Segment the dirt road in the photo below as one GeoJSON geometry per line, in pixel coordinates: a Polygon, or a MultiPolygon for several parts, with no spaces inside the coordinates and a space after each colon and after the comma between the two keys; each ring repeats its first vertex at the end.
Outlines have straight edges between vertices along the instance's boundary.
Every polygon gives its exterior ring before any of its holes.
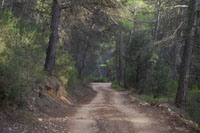
{"type": "Polygon", "coordinates": [[[180,133],[186,132],[190,132],[189,130],[182,128],[175,130],[173,129],[165,123],[162,122],[158,119],[151,116],[150,117],[150,113],[144,111],[143,113],[139,110],[139,106],[132,103],[128,97],[127,99],[127,92],[120,92],[110,89],[110,83],[91,83],[92,87],[97,93],[96,97],[88,104],[80,107],[75,116],[71,118],[70,127],[70,133],[126,133],[156,133],[175,132],[173,133],[182,132],[180,133]]]}
{"type": "MultiPolygon", "coordinates": [[[[129,92],[122,92],[116,91],[110,88],[111,83],[92,83],[91,86],[97,92],[91,91],[96,94],[88,94],[86,98],[80,98],[81,102],[74,105],[65,105],[64,103],[59,106],[54,106],[60,110],[51,110],[55,113],[49,113],[49,115],[43,115],[37,114],[38,118],[33,117],[39,120],[35,123],[31,119],[21,123],[12,119],[12,114],[9,118],[5,113],[0,112],[0,133],[65,133],[198,133],[193,127],[189,125],[184,122],[180,118],[176,113],[172,115],[168,107],[163,108],[155,106],[144,106],[139,104],[136,99],[130,97],[129,92]]],[[[48,111],[49,109],[45,110],[48,111]]]]}

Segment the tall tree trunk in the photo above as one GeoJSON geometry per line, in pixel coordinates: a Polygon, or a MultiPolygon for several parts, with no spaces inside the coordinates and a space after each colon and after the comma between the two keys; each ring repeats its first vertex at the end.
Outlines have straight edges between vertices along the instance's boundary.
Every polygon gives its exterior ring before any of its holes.
{"type": "Polygon", "coordinates": [[[137,56],[136,61],[137,62],[136,67],[136,73],[135,82],[135,86],[138,92],[140,91],[141,85],[141,77],[140,76],[141,72],[140,74],[141,70],[141,64],[142,66],[140,59],[141,57],[139,56],[141,55],[137,56]]]}
{"type": "Polygon", "coordinates": [[[101,70],[99,66],[97,66],[98,71],[101,78],[103,77],[102,74],[101,70]]]}
{"type": "MultiPolygon", "coordinates": [[[[124,82],[124,88],[125,88],[129,87],[127,85],[127,74],[126,76],[127,71],[128,59],[127,55],[126,55],[131,44],[133,36],[134,36],[134,24],[130,33],[129,41],[125,51],[125,58],[124,71],[124,76],[123,74],[124,82]]],[[[134,23],[134,22],[133,21],[133,23],[134,23]]]]}
{"type": "Polygon", "coordinates": [[[52,16],[50,29],[51,31],[49,41],[49,45],[46,52],[46,61],[44,66],[44,70],[48,72],[49,75],[51,75],[54,67],[56,54],[56,46],[59,39],[58,30],[59,23],[60,19],[61,11],[60,6],[58,0],[53,0],[52,12],[52,16]]]}
{"type": "Polygon", "coordinates": [[[85,67],[85,62],[88,50],[89,50],[90,45],[91,44],[87,43],[86,49],[85,49],[82,60],[81,65],[78,71],[79,71],[79,75],[78,75],[81,80],[82,77],[82,73],[85,67]]]}
{"type": "Polygon", "coordinates": [[[5,0],[2,0],[1,7],[2,8],[3,8],[5,0]]]}
{"type": "Polygon", "coordinates": [[[14,10],[13,9],[13,0],[10,0],[10,11],[14,10]]]}
{"type": "Polygon", "coordinates": [[[125,58],[124,69],[123,78],[124,84],[124,88],[127,88],[128,87],[127,82],[127,74],[126,76],[127,70],[127,65],[128,63],[126,59],[125,58]]]}
{"type": "Polygon", "coordinates": [[[122,67],[121,52],[121,45],[122,37],[122,33],[119,34],[116,44],[117,42],[116,46],[117,54],[117,77],[118,85],[121,86],[122,74],[122,67]]]}
{"type": "MultiPolygon", "coordinates": [[[[133,24],[130,34],[128,44],[125,50],[124,57],[125,57],[124,70],[123,78],[124,82],[124,88],[127,88],[128,87],[127,82],[127,75],[126,74],[127,72],[128,58],[127,56],[128,50],[132,42],[132,41],[134,34],[134,22],[133,20],[133,24]]],[[[136,9],[132,12],[134,17],[135,15],[136,17],[137,12],[137,8],[134,8],[136,9]]]]}
{"type": "Polygon", "coordinates": [[[177,107],[181,107],[185,104],[186,100],[186,90],[188,87],[189,74],[189,70],[191,62],[192,53],[192,49],[195,38],[195,36],[197,29],[199,25],[200,17],[200,0],[190,0],[189,7],[188,20],[188,24],[187,33],[185,41],[184,52],[183,54],[181,66],[179,78],[178,89],[175,100],[175,103],[177,107]]]}
{"type": "Polygon", "coordinates": [[[150,73],[150,69],[147,68],[146,71],[143,84],[141,88],[140,86],[140,91],[139,89],[138,94],[144,94],[146,89],[149,87],[150,73]]]}
{"type": "Polygon", "coordinates": [[[159,28],[160,24],[160,20],[161,10],[162,0],[158,0],[158,10],[157,17],[155,30],[154,41],[156,41],[158,36],[159,28]]]}

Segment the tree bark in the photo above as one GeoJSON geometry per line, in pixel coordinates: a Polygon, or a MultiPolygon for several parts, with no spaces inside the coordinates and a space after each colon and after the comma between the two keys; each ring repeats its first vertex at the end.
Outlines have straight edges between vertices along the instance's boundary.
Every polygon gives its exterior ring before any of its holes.
{"type": "Polygon", "coordinates": [[[80,67],[78,71],[79,71],[79,76],[78,74],[80,80],[82,77],[82,73],[85,67],[85,62],[88,50],[89,50],[90,44],[91,43],[87,43],[87,45],[83,55],[82,62],[80,67]]]}
{"type": "Polygon", "coordinates": [[[46,52],[46,61],[44,66],[44,70],[48,72],[49,75],[52,75],[53,68],[54,68],[56,53],[56,46],[59,39],[58,30],[59,23],[60,19],[61,11],[60,6],[58,0],[53,0],[52,12],[52,16],[50,29],[51,31],[49,41],[49,45],[46,52]]]}
{"type": "Polygon", "coordinates": [[[126,76],[127,69],[127,65],[128,63],[126,59],[125,58],[124,69],[123,80],[124,84],[124,88],[127,88],[128,87],[127,82],[127,74],[126,76]]]}
{"type": "Polygon", "coordinates": [[[133,26],[131,30],[128,44],[125,51],[126,51],[125,55],[125,59],[124,70],[124,76],[123,74],[124,80],[124,88],[125,88],[129,87],[127,85],[127,77],[126,79],[127,74],[126,76],[127,71],[128,59],[126,54],[127,54],[129,46],[130,47],[132,40],[132,39],[134,35],[134,23],[133,21],[133,26]]]}
{"type": "Polygon", "coordinates": [[[2,0],[1,8],[3,8],[5,0],[2,0]]]}
{"type": "MultiPolygon", "coordinates": [[[[124,58],[125,56],[124,70],[123,78],[124,82],[124,88],[127,88],[128,87],[127,82],[127,75],[126,74],[127,72],[128,58],[127,56],[128,50],[132,42],[132,41],[134,34],[134,22],[133,20],[133,24],[130,34],[127,47],[126,48],[124,58]]],[[[134,8],[136,9],[132,12],[135,17],[137,13],[137,8],[134,8]]]]}
{"type": "Polygon", "coordinates": [[[140,60],[141,56],[139,56],[141,55],[137,56],[136,61],[137,61],[136,68],[136,73],[135,82],[135,86],[137,90],[138,94],[140,92],[141,86],[141,76],[140,78],[141,70],[141,65],[142,65],[140,60]]]}
{"type": "Polygon", "coordinates": [[[154,41],[158,40],[157,39],[159,30],[160,22],[161,8],[162,0],[158,0],[159,4],[158,5],[158,11],[156,23],[155,33],[154,37],[154,41]]]}
{"type": "Polygon", "coordinates": [[[13,9],[13,0],[10,0],[10,11],[14,10],[13,9]]]}
{"type": "Polygon", "coordinates": [[[191,61],[192,53],[192,49],[195,38],[195,36],[197,29],[199,26],[199,21],[200,17],[199,13],[200,7],[200,0],[190,0],[189,6],[188,21],[187,35],[186,36],[184,49],[181,66],[179,78],[178,89],[175,100],[175,103],[177,107],[181,107],[185,104],[186,100],[186,91],[188,87],[189,73],[191,61]]]}
{"type": "Polygon", "coordinates": [[[121,86],[122,74],[122,67],[121,52],[121,43],[122,39],[121,41],[122,37],[122,33],[119,34],[116,44],[117,42],[116,46],[117,54],[117,77],[118,85],[121,86]]]}

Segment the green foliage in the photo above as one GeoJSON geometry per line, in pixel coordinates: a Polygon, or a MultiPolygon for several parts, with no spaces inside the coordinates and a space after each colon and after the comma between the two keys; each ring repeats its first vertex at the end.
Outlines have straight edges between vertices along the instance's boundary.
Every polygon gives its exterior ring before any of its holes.
{"type": "Polygon", "coordinates": [[[174,103],[173,98],[165,97],[167,96],[162,96],[158,98],[154,98],[154,96],[150,94],[144,94],[140,95],[133,93],[132,95],[138,98],[142,104],[143,103],[156,104],[157,104],[165,102],[168,102],[173,103],[173,101],[174,103]]]}
{"type": "Polygon", "coordinates": [[[151,86],[153,90],[153,92],[155,95],[166,94],[168,86],[171,80],[172,75],[171,68],[161,59],[159,59],[155,65],[153,69],[152,74],[151,86]]]}
{"type": "Polygon", "coordinates": [[[139,99],[141,103],[150,103],[150,104],[154,102],[153,96],[151,95],[146,95],[142,94],[144,95],[139,95],[134,93],[133,96],[134,96],[139,99]]]}
{"type": "Polygon", "coordinates": [[[147,5],[141,0],[128,0],[127,4],[132,5],[133,5],[139,8],[144,7],[147,5]]]}
{"type": "Polygon", "coordinates": [[[20,65],[8,64],[8,66],[6,66],[2,64],[0,64],[0,98],[0,102],[2,102],[4,100],[16,102],[16,103],[25,98],[30,90],[31,85],[29,76],[27,72],[22,70],[20,65]],[[13,69],[14,68],[16,69],[13,69]]]}
{"type": "Polygon", "coordinates": [[[111,85],[111,88],[118,90],[121,90],[123,88],[121,87],[117,84],[117,81],[113,81],[111,85]]]}
{"type": "Polygon", "coordinates": [[[74,62],[72,58],[69,53],[62,48],[63,49],[59,49],[57,53],[55,67],[54,73],[62,79],[65,80],[69,80],[70,78],[74,78],[76,75],[77,74],[74,66],[74,62]]]}
{"type": "Polygon", "coordinates": [[[153,61],[158,59],[154,59],[153,52],[153,48],[151,45],[151,40],[144,34],[146,33],[138,33],[136,34],[135,34],[132,40],[131,44],[127,50],[127,54],[126,55],[128,59],[130,59],[127,66],[127,74],[126,72],[127,83],[128,87],[130,87],[134,88],[138,90],[140,85],[138,84],[142,84],[140,88],[144,87],[144,83],[147,73],[152,67],[153,61]]]}
{"type": "Polygon", "coordinates": [[[168,97],[172,97],[175,98],[175,95],[178,89],[178,80],[173,80],[169,85],[167,91],[167,95],[168,97]]]}
{"type": "Polygon", "coordinates": [[[199,124],[200,124],[200,116],[199,111],[200,113],[200,107],[199,109],[200,105],[200,90],[196,88],[197,89],[192,89],[188,91],[187,102],[186,110],[189,114],[192,120],[193,120],[199,124]]]}
{"type": "Polygon", "coordinates": [[[77,72],[75,68],[74,67],[71,69],[72,70],[67,73],[68,77],[67,79],[65,78],[62,79],[61,77],[61,79],[63,80],[64,84],[66,80],[67,86],[72,87],[74,83],[77,79],[77,72]]]}
{"type": "Polygon", "coordinates": [[[98,66],[103,67],[107,67],[107,65],[105,64],[101,64],[98,66]]]}
{"type": "Polygon", "coordinates": [[[126,76],[127,80],[127,85],[136,89],[138,92],[143,93],[153,94],[158,96],[166,94],[168,86],[171,81],[172,75],[172,71],[170,66],[159,56],[157,51],[158,49],[154,46],[152,44],[150,39],[143,33],[136,33],[132,40],[132,43],[128,51],[128,52],[127,56],[132,59],[129,62],[128,68],[126,76]]]}
{"type": "Polygon", "coordinates": [[[120,0],[122,4],[123,4],[127,6],[133,6],[139,8],[141,8],[144,7],[142,8],[147,7],[147,4],[143,3],[145,2],[141,0],[120,0]]]}
{"type": "Polygon", "coordinates": [[[1,92],[1,100],[9,100],[14,102],[18,102],[26,96],[30,90],[33,82],[36,80],[44,78],[43,67],[45,55],[45,44],[47,39],[48,33],[44,32],[42,28],[43,24],[41,23],[31,22],[14,17],[10,11],[11,10],[3,9],[0,13],[0,62],[1,62],[0,66],[1,92]]]}
{"type": "Polygon", "coordinates": [[[133,22],[131,21],[126,20],[122,19],[117,20],[120,22],[122,26],[128,29],[132,29],[133,25],[133,22]]]}
{"type": "Polygon", "coordinates": [[[88,81],[91,82],[108,82],[108,78],[102,77],[91,77],[93,78],[89,78],[88,81]]]}

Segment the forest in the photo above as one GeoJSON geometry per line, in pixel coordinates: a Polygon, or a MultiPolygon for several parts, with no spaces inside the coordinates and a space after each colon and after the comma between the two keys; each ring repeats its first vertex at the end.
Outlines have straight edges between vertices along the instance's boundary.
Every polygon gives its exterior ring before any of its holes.
{"type": "Polygon", "coordinates": [[[200,122],[200,18],[200,0],[0,0],[0,111],[9,108],[25,108],[31,103],[30,98],[38,91],[40,96],[42,94],[38,88],[44,88],[48,91],[52,89],[55,93],[59,92],[60,97],[68,97],[70,90],[77,92],[89,94],[88,89],[84,90],[84,86],[92,82],[102,82],[111,83],[111,87],[118,91],[129,91],[133,97],[137,98],[141,101],[153,105],[157,105],[161,103],[167,103],[183,112],[182,116],[187,119],[195,122],[196,128],[200,122]],[[55,82],[56,85],[48,85],[55,82]],[[63,86],[59,88],[58,85],[63,86]]]}

